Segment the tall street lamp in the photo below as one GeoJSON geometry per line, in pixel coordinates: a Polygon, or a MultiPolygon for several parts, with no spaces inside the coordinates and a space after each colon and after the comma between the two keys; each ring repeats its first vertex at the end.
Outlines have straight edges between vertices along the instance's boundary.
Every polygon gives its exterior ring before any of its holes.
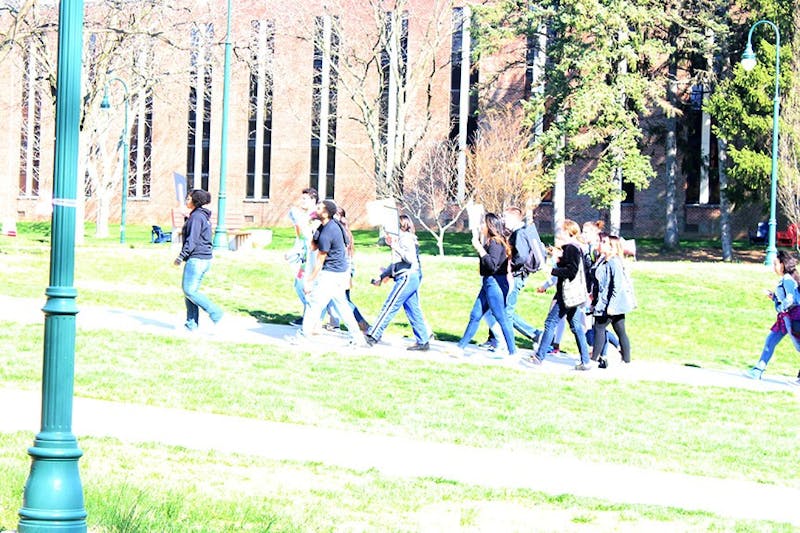
{"type": "Polygon", "coordinates": [[[217,224],[213,241],[213,249],[227,249],[228,241],[225,219],[226,213],[226,187],[229,107],[229,91],[231,72],[231,0],[227,0],[227,20],[223,77],[223,85],[221,135],[220,182],[218,196],[218,203],[217,224]]]}
{"type": "Polygon", "coordinates": [[[765,264],[771,265],[777,254],[776,243],[776,204],[778,173],[778,155],[780,88],[779,84],[780,76],[780,32],[778,27],[772,22],[768,20],[759,20],[751,26],[748,34],[747,45],[741,60],[742,67],[747,71],[753,70],[757,61],[752,46],[752,35],[755,28],[762,24],[768,24],[774,31],[776,36],[775,73],[774,88],[773,111],[772,156],[770,195],[770,211],[768,241],[765,264]]]}
{"type": "Polygon", "coordinates": [[[74,272],[78,172],[79,128],[82,105],[81,84],[83,0],[61,0],[59,15],[55,140],[49,285],[46,290],[42,376],[41,428],[28,452],[32,460],[30,472],[24,487],[22,507],[19,511],[18,532],[23,533],[42,533],[56,531],[63,533],[85,533],[87,529],[85,504],[77,461],[82,455],[72,429],[76,320],[77,308],[75,303],[74,272]]]}
{"type": "Polygon", "coordinates": [[[120,79],[115,77],[108,80],[104,88],[104,95],[100,107],[105,110],[111,109],[109,98],[109,84],[112,82],[117,82],[122,85],[124,92],[124,125],[118,146],[121,145],[123,149],[122,186],[120,234],[120,243],[124,244],[126,241],[125,233],[126,227],[126,213],[128,190],[129,186],[128,181],[129,153],[128,130],[129,100],[129,92],[126,83],[120,79]]]}

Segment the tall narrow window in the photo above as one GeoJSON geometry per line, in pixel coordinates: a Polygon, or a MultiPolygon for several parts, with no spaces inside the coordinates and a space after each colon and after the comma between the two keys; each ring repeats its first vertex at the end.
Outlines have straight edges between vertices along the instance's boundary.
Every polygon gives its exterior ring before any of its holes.
{"type": "Polygon", "coordinates": [[[153,103],[152,89],[148,89],[143,98],[135,99],[133,109],[133,122],[130,133],[130,157],[129,164],[130,168],[128,188],[128,196],[132,198],[149,198],[151,189],[151,161],[152,139],[153,103]]]}
{"type": "MultiPolygon", "coordinates": [[[[541,96],[544,92],[544,78],[546,61],[547,29],[543,24],[535,28],[529,26],[526,44],[526,64],[524,84],[524,94],[525,98],[530,98],[534,96],[541,96]]],[[[534,138],[540,137],[543,133],[544,126],[543,113],[537,117],[533,130],[534,138]]],[[[537,7],[531,3],[528,9],[533,10],[537,7]]]]}
{"type": "Polygon", "coordinates": [[[394,12],[385,12],[382,41],[379,100],[380,104],[379,121],[379,136],[384,166],[385,180],[387,184],[403,177],[394,175],[399,171],[397,161],[397,150],[403,146],[402,128],[398,128],[398,107],[404,104],[407,68],[408,34],[408,12],[404,11],[399,16],[394,12]]]}
{"type": "Polygon", "coordinates": [[[42,102],[42,94],[40,85],[38,81],[41,77],[40,66],[36,58],[34,44],[30,43],[26,50],[22,89],[20,149],[19,184],[19,195],[23,197],[37,197],[39,193],[41,120],[42,102]]]}
{"type": "Polygon", "coordinates": [[[684,111],[682,123],[685,134],[686,149],[681,161],[681,168],[686,178],[686,185],[685,204],[719,204],[719,179],[716,138],[711,127],[711,118],[703,109],[704,99],[709,96],[708,88],[700,83],[692,87],[688,109],[684,111]]]}
{"type": "Polygon", "coordinates": [[[270,194],[271,155],[272,113],[273,85],[272,74],[272,61],[274,53],[274,22],[254,20],[252,24],[253,35],[251,53],[250,92],[249,96],[248,145],[246,199],[268,199],[270,194]]]}
{"type": "Polygon", "coordinates": [[[477,128],[477,116],[478,96],[476,87],[479,80],[478,69],[473,66],[471,61],[474,43],[471,37],[471,11],[469,6],[453,8],[453,23],[451,61],[450,140],[458,146],[457,167],[457,197],[463,200],[465,193],[466,150],[472,144],[477,128]]]}
{"type": "Polygon", "coordinates": [[[191,74],[189,102],[187,157],[187,189],[200,188],[208,190],[209,184],[210,150],[211,104],[211,90],[212,74],[210,44],[214,35],[213,24],[206,24],[201,28],[192,28],[191,35],[191,74]]]}
{"type": "Polygon", "coordinates": [[[313,67],[314,71],[312,94],[312,120],[310,186],[317,189],[321,197],[334,198],[335,187],[336,127],[337,96],[339,37],[335,24],[338,19],[328,16],[315,18],[313,67]]]}

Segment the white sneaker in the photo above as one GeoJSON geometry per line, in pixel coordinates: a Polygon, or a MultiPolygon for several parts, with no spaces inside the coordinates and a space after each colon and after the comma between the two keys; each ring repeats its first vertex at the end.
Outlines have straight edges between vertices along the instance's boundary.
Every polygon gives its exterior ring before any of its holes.
{"type": "Polygon", "coordinates": [[[282,338],[290,344],[295,346],[300,345],[306,344],[309,340],[299,332],[293,335],[287,335],[282,338]]]}
{"type": "Polygon", "coordinates": [[[509,356],[509,353],[505,347],[501,348],[499,347],[494,350],[482,352],[485,358],[496,360],[505,359],[509,356]]]}
{"type": "Polygon", "coordinates": [[[758,380],[762,379],[762,376],[765,370],[757,367],[753,367],[745,372],[744,375],[751,379],[758,380]]]}
{"type": "Polygon", "coordinates": [[[462,348],[456,346],[453,348],[448,350],[447,353],[450,357],[455,358],[464,358],[469,356],[466,351],[462,348]]]}
{"type": "Polygon", "coordinates": [[[371,346],[364,338],[360,339],[351,338],[347,343],[347,346],[353,348],[370,348],[371,346]]]}

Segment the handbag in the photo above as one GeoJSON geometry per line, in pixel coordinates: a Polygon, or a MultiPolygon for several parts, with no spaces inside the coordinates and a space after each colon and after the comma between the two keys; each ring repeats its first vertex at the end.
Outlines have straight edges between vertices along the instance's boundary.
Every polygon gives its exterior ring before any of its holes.
{"type": "Polygon", "coordinates": [[[572,280],[564,279],[562,286],[562,300],[566,308],[573,308],[582,305],[587,301],[587,295],[585,275],[582,259],[579,263],[578,272],[572,280]]]}

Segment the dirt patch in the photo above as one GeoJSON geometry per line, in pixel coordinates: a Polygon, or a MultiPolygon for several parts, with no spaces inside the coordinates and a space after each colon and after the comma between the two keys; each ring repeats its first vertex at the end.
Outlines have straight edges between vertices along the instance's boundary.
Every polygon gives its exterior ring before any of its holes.
{"type": "MultiPolygon", "coordinates": [[[[722,262],[722,250],[719,248],[684,248],[678,250],[669,252],[641,250],[637,251],[637,260],[648,261],[679,261],[702,262],[722,262]]],[[[734,250],[733,262],[746,263],[763,263],[765,255],[764,250],[734,250]]]]}

